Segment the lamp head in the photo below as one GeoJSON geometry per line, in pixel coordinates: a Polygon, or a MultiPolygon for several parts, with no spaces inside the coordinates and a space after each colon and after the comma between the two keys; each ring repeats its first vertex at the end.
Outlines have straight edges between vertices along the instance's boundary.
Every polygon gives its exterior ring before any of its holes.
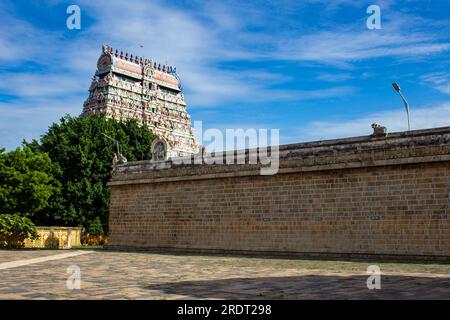
{"type": "Polygon", "coordinates": [[[400,92],[401,89],[400,88],[398,84],[396,83],[392,83],[392,87],[393,87],[395,91],[400,92]]]}

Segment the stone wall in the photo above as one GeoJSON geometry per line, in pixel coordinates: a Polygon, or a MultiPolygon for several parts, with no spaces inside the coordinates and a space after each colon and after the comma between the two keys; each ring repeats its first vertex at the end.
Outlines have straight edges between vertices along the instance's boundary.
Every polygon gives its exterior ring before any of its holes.
{"type": "Polygon", "coordinates": [[[277,175],[260,175],[260,165],[235,165],[177,164],[173,161],[157,162],[144,161],[128,163],[117,168],[109,184],[111,189],[110,226],[110,247],[115,248],[256,253],[314,255],[374,255],[450,257],[450,127],[390,134],[386,137],[369,136],[280,146],[280,169],[277,175]]]}
{"type": "Polygon", "coordinates": [[[47,227],[37,226],[36,229],[38,235],[38,239],[33,240],[29,238],[25,239],[24,244],[25,248],[43,248],[66,249],[70,249],[73,247],[81,246],[81,228],[63,227],[47,227]]]}

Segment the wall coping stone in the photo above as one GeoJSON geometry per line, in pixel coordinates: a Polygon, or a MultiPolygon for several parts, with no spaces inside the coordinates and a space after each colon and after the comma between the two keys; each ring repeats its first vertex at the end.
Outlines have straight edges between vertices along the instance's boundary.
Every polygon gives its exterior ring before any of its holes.
{"type": "MultiPolygon", "coordinates": [[[[385,137],[371,136],[365,136],[281,145],[279,147],[279,167],[278,174],[298,172],[303,172],[370,167],[450,161],[450,127],[437,128],[391,133],[385,137]]],[[[231,177],[261,175],[261,167],[267,167],[260,163],[254,164],[227,164],[196,164],[195,161],[202,161],[202,154],[197,154],[189,157],[175,158],[164,161],[154,161],[150,160],[129,162],[116,167],[108,185],[113,186],[135,184],[190,180],[226,178],[231,177]]],[[[210,159],[210,157],[223,158],[231,156],[235,159],[247,158],[257,153],[259,149],[248,149],[235,151],[222,152],[205,156],[210,159]]]]}

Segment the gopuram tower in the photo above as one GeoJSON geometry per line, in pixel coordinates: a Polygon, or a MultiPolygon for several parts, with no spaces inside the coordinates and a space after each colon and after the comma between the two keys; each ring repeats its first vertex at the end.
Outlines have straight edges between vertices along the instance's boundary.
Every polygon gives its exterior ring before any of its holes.
{"type": "Polygon", "coordinates": [[[198,152],[199,147],[196,143],[189,115],[186,110],[186,104],[183,92],[175,68],[157,63],[152,60],[113,50],[110,46],[103,45],[102,54],[98,60],[96,72],[89,89],[89,96],[83,105],[83,114],[91,114],[104,113],[109,117],[120,121],[132,118],[137,120],[141,124],[146,124],[157,138],[151,146],[154,160],[163,160],[171,157],[184,156],[198,152]]]}

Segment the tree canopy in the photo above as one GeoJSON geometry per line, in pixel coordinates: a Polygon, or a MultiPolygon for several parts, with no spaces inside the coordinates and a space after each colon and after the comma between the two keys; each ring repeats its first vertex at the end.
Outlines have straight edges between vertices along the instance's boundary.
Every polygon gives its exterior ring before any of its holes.
{"type": "Polygon", "coordinates": [[[37,239],[38,237],[37,231],[35,226],[30,219],[24,216],[17,214],[0,214],[0,247],[7,246],[10,248],[13,247],[19,248],[24,246],[24,242],[26,238],[37,239]]]}
{"type": "Polygon", "coordinates": [[[40,152],[36,153],[30,148],[24,145],[23,149],[19,148],[13,151],[7,153],[3,150],[0,150],[0,213],[5,214],[18,214],[32,218],[47,208],[51,197],[59,194],[61,187],[60,183],[54,178],[54,174],[58,174],[58,169],[52,162],[48,155],[40,152]]]}
{"type": "Polygon", "coordinates": [[[40,141],[34,140],[30,142],[23,141],[23,147],[9,152],[0,148],[0,215],[7,215],[27,217],[34,223],[40,225],[81,226],[88,228],[95,226],[97,230],[107,230],[109,210],[109,190],[106,184],[111,179],[113,153],[117,152],[114,143],[101,133],[103,133],[119,141],[121,153],[130,161],[151,159],[150,146],[154,138],[148,127],[140,125],[134,120],[120,122],[102,115],[86,115],[78,117],[65,116],[57,123],[52,124],[40,141]]]}
{"type": "Polygon", "coordinates": [[[106,185],[111,177],[112,165],[112,157],[116,150],[113,142],[102,134],[103,133],[119,141],[120,145],[120,152],[130,161],[150,159],[150,145],[154,137],[147,126],[141,126],[134,120],[121,122],[108,118],[104,115],[87,115],[78,117],[65,116],[57,123],[51,125],[48,131],[41,139],[40,147],[36,140],[28,144],[29,148],[35,148],[48,155],[54,164],[58,166],[56,177],[61,184],[61,192],[52,196],[49,212],[45,219],[51,218],[49,223],[72,226],[89,226],[98,216],[103,224],[107,229],[109,210],[109,190],[106,185]]]}

